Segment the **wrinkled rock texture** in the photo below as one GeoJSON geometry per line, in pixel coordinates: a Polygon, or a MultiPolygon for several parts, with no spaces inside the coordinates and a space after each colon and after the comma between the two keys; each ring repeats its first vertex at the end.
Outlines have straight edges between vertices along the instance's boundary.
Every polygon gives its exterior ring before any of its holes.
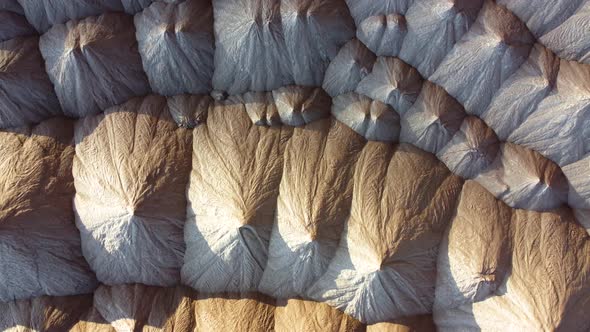
{"type": "Polygon", "coordinates": [[[139,282],[152,285],[168,286],[178,284],[184,249],[183,232],[186,204],[184,196],[190,164],[190,131],[177,127],[167,110],[165,97],[149,96],[144,98],[135,98],[121,105],[110,108],[100,115],[89,116],[77,122],[75,132],[76,154],[73,167],[76,191],[74,206],[76,213],[76,224],[80,232],[85,256],[101,282],[108,284],[139,282]],[[133,133],[133,135],[120,137],[121,133],[133,133]]]}
{"type": "Polygon", "coordinates": [[[0,0],[0,331],[334,331],[589,331],[590,319],[590,1],[575,0],[0,0]]]}
{"type": "Polygon", "coordinates": [[[73,179],[71,171],[74,154],[72,121],[62,118],[55,118],[31,127],[23,127],[0,132],[1,145],[0,149],[3,159],[0,164],[1,172],[0,185],[3,189],[0,198],[0,268],[2,279],[0,283],[0,301],[24,299],[42,295],[50,295],[59,296],[92,292],[96,284],[95,276],[85,260],[80,249],[80,237],[74,222],[74,213],[71,202],[74,192],[73,179]]]}

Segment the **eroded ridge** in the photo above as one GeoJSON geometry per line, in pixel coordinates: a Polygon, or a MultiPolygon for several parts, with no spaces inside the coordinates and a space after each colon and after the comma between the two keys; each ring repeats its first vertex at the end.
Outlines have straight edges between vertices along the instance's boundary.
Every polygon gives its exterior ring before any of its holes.
{"type": "Polygon", "coordinates": [[[590,121],[589,5],[585,0],[528,1],[454,0],[319,1],[263,0],[252,1],[150,0],[48,1],[6,0],[0,6],[0,135],[5,159],[0,165],[0,180],[4,185],[0,232],[3,279],[0,286],[0,325],[4,329],[121,331],[138,329],[361,330],[437,328],[443,330],[471,329],[588,330],[590,324],[582,309],[588,306],[590,207],[590,121]]]}

